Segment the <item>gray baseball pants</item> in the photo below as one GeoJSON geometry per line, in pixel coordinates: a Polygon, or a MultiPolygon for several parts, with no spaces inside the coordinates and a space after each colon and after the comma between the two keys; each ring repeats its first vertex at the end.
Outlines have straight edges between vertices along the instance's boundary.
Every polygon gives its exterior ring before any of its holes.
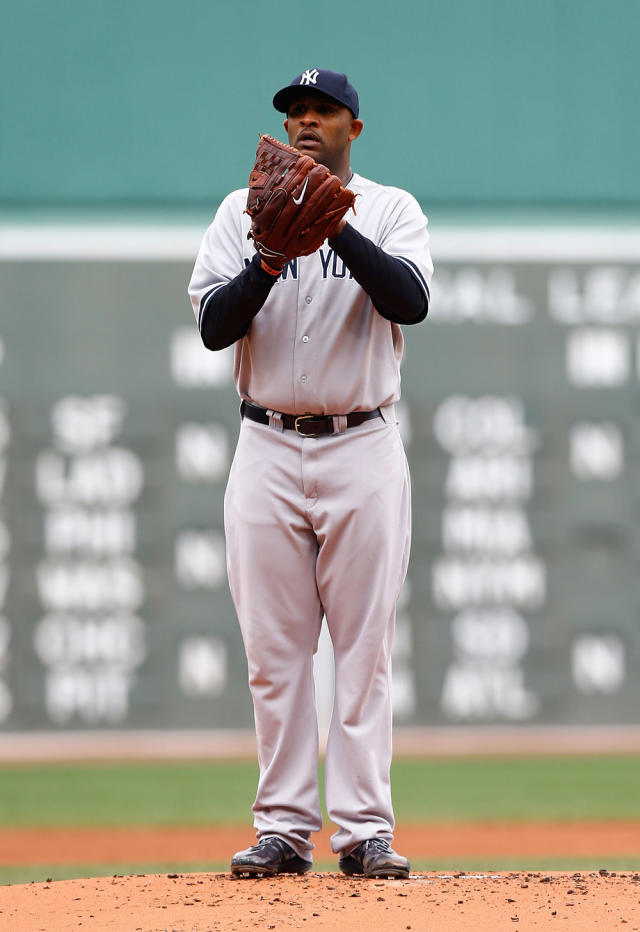
{"type": "Polygon", "coordinates": [[[279,835],[302,857],[311,860],[311,833],[322,827],[317,778],[318,740],[313,661],[324,613],[333,645],[335,665],[334,707],[326,747],[325,787],[327,812],[338,829],[332,837],[333,852],[347,852],[362,840],[376,836],[392,841],[394,824],[389,773],[392,752],[391,651],[397,598],[406,574],[410,545],[410,481],[406,457],[391,405],[377,418],[332,436],[307,438],[244,419],[225,494],[225,525],[229,582],[243,637],[254,709],[260,777],[253,812],[257,836],[279,835]]]}

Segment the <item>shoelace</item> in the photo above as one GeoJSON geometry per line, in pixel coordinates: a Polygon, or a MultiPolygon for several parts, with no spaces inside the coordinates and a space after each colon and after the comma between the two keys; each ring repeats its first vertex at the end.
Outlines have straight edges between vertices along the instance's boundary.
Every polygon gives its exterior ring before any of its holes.
{"type": "Polygon", "coordinates": [[[390,849],[390,844],[384,839],[378,838],[368,839],[365,843],[366,848],[373,847],[380,851],[384,853],[388,853],[390,849]]]}
{"type": "Polygon", "coordinates": [[[259,847],[270,844],[274,844],[282,852],[287,852],[291,850],[289,845],[282,839],[277,836],[267,836],[260,839],[258,843],[257,847],[259,847]]]}

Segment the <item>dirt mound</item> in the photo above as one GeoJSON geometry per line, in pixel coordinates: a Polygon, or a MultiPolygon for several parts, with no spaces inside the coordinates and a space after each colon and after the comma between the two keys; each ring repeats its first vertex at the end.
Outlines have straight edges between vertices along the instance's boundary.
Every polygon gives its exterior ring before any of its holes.
{"type": "Polygon", "coordinates": [[[0,887],[0,928],[26,932],[67,932],[72,928],[142,932],[207,932],[236,930],[343,929],[359,932],[439,929],[438,932],[476,932],[485,928],[497,932],[516,927],[531,929],[593,930],[640,930],[640,873],[579,872],[575,873],[441,874],[414,874],[407,880],[374,881],[345,877],[337,873],[311,873],[301,877],[233,880],[229,874],[194,874],[131,876],[0,887]]]}

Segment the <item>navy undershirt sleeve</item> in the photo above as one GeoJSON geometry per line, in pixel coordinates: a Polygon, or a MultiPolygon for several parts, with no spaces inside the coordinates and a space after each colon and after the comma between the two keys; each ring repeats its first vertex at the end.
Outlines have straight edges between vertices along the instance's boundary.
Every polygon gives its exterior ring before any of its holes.
{"type": "MultiPolygon", "coordinates": [[[[426,317],[428,310],[428,300],[426,288],[402,261],[389,255],[348,224],[341,233],[328,243],[344,262],[360,285],[370,296],[377,311],[388,320],[401,324],[418,323],[426,317]]],[[[219,350],[231,345],[246,334],[253,319],[262,307],[277,279],[263,270],[257,254],[243,271],[229,282],[206,295],[202,298],[199,328],[204,345],[211,350],[219,350]]]]}
{"type": "Polygon", "coordinates": [[[245,335],[253,319],[262,307],[277,279],[261,269],[259,256],[256,254],[246,268],[230,281],[202,298],[199,325],[201,336],[205,346],[211,350],[220,350],[232,344],[245,335]]]}
{"type": "Polygon", "coordinates": [[[384,318],[399,324],[412,324],[420,322],[427,316],[429,299],[426,284],[420,282],[417,276],[401,260],[389,255],[347,223],[342,232],[330,240],[329,244],[345,263],[355,279],[371,298],[376,309],[384,318]]]}

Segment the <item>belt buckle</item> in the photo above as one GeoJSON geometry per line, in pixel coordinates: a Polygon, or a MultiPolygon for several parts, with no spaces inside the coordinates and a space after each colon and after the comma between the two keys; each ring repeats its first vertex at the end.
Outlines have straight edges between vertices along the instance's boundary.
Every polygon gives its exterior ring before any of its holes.
{"type": "Polygon", "coordinates": [[[295,432],[302,436],[314,436],[311,434],[306,433],[299,429],[299,421],[310,420],[315,419],[315,416],[310,414],[304,415],[296,416],[294,423],[295,432]]]}

